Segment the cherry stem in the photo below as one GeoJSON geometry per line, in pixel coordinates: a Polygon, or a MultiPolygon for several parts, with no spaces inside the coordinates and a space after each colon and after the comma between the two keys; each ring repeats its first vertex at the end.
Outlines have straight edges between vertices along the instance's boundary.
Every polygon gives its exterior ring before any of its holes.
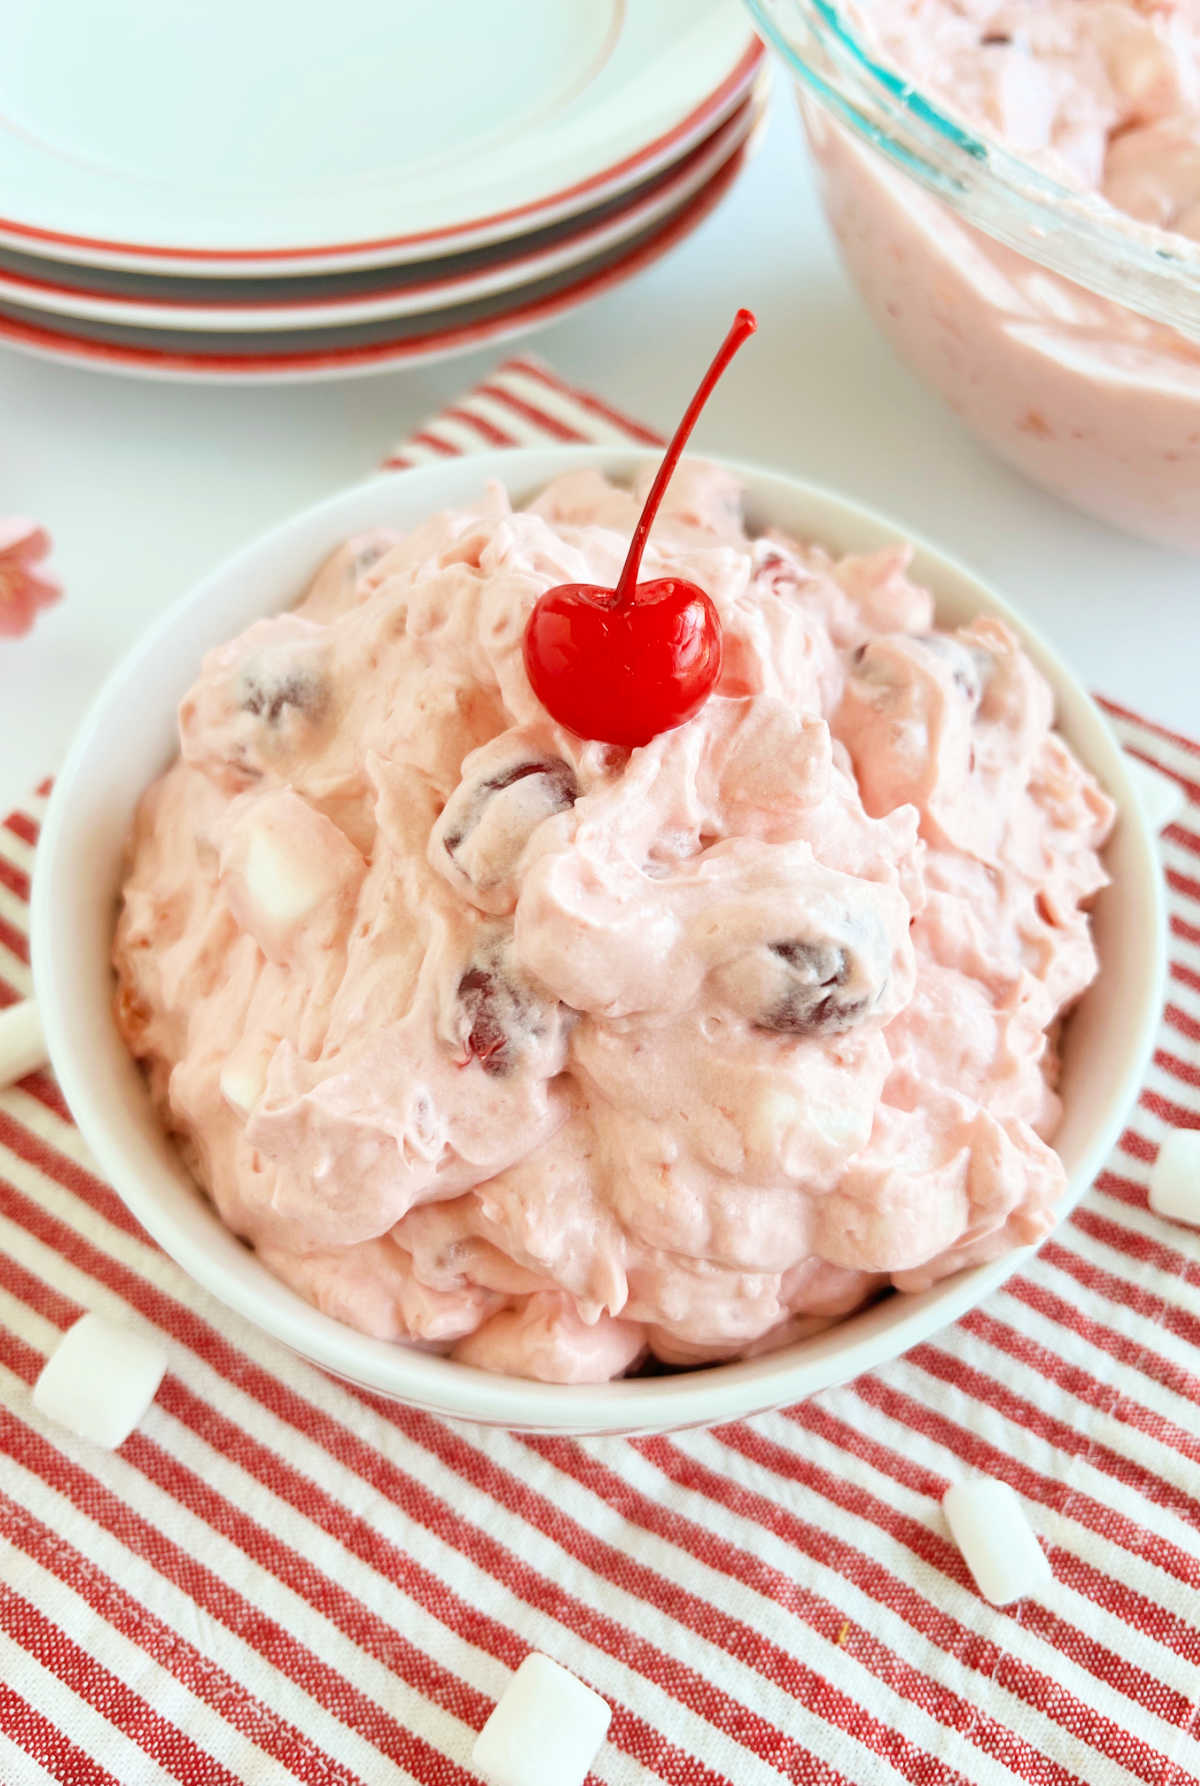
{"type": "Polygon", "coordinates": [[[701,381],[669,443],[635,529],[627,556],[616,586],[614,607],[619,609],[633,604],[643,551],[666,489],[697,420],[713,389],[737,351],[757,328],[756,316],[743,307],[738,312],[722,344],[701,381]]]}

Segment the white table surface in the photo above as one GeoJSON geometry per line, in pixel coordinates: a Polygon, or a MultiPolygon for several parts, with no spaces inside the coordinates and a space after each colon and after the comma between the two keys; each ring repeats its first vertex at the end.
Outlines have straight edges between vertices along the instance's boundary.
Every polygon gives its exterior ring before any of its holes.
{"type": "MultiPolygon", "coordinates": [[[[789,92],[780,79],[764,148],[721,207],[692,238],[627,286],[522,340],[561,371],[664,429],[670,427],[738,304],[757,309],[761,332],[739,357],[698,430],[695,444],[817,479],[883,509],[962,558],[1015,600],[1064,651],[1087,683],[1169,725],[1195,730],[1200,713],[1200,564],[1134,541],[1070,511],[988,457],[894,359],[845,281],[820,212],[789,92]]],[[[0,801],[9,804],[60,761],[77,718],[109,667],[153,616],[228,552],[288,513],[369,472],[388,445],[484,373],[507,349],[493,349],[383,377],[307,386],[244,389],[141,382],[59,367],[0,349],[0,511],[33,514],[52,530],[66,596],[24,639],[0,639],[0,801]]]]}

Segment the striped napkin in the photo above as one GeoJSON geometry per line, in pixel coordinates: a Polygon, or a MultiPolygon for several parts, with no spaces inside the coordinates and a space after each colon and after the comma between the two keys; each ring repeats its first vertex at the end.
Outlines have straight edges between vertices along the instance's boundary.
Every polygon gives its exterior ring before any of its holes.
{"type": "MultiPolygon", "coordinates": [[[[1158,1053],[1133,1121],[1090,1196],[1018,1279],[958,1325],[884,1370],[780,1413],[668,1438],[574,1442],[468,1429],[400,1408],[328,1378],[213,1303],[158,1251],[95,1172],[50,1075],[37,1072],[0,1099],[0,1775],[2,1785],[397,1786],[466,1786],[472,1739],[524,1653],[540,1648],[595,1685],[616,1710],[594,1779],[692,1786],[887,1783],[1180,1786],[1199,1777],[1200,1369],[1200,1237],[1148,1213],[1145,1173],[1168,1126],[1200,1126],[1200,746],[1111,707],[1122,741],[1185,788],[1189,815],[1163,838],[1171,905],[1172,976],[1158,1053]],[[171,1370],[143,1425],[116,1454],[100,1454],[42,1423],[28,1391],[57,1335],[86,1307],[151,1325],[170,1346],[171,1370]],[[996,1611],[975,1594],[938,1510],[947,1483],[977,1470],[1007,1477],[1023,1496],[1051,1556],[1055,1578],[1041,1599],[996,1611]]],[[[653,440],[651,433],[522,356],[394,453],[393,466],[488,445],[556,439],[653,440]]],[[[45,789],[0,826],[0,1002],[29,993],[26,904],[45,789]]]]}

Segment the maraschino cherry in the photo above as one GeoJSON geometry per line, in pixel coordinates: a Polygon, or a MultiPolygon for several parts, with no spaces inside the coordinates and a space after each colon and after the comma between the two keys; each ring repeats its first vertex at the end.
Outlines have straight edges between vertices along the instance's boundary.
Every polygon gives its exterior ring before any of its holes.
{"type": "Polygon", "coordinates": [[[700,709],[718,679],[723,658],[719,616],[709,596],[697,586],[674,576],[637,583],[643,550],[666,488],[702,408],[732,357],[757,326],[753,313],[742,308],[700,384],[670,442],[643,509],[615,589],[581,584],[557,585],[543,594],[532,611],[524,636],[524,661],[533,690],[554,719],[584,738],[630,747],[646,744],[656,735],[681,725],[700,709]]]}

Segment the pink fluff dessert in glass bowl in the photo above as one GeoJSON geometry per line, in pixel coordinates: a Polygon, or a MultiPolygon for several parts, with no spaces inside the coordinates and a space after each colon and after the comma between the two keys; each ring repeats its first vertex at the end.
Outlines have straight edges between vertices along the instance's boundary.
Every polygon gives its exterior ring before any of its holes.
{"type": "Polygon", "coordinates": [[[747,0],[756,21],[795,75],[826,212],[846,265],[874,319],[902,357],[979,437],[1029,477],[1103,520],[1163,544],[1200,553],[1200,8],[1195,0],[844,0],[747,0]]]}
{"type": "Polygon", "coordinates": [[[633,751],[582,740],[553,722],[532,693],[521,658],[524,625],[539,594],[572,578],[610,584],[621,566],[638,503],[594,469],[566,474],[518,512],[496,484],[477,506],[437,515],[410,533],[351,539],[292,612],[259,622],[209,656],[180,710],[180,758],[143,798],[132,836],[115,945],[118,1020],[161,1113],[225,1222],[302,1295],[352,1327],[496,1371],[565,1383],[748,1356],[835,1321],[890,1285],[909,1291],[1042,1235],[1066,1181],[1053,1139],[1058,1026],[1096,972],[1086,904],[1106,879],[1098,855],[1112,821],[1109,801],[1055,733],[1050,689],[999,618],[935,631],[931,596],[909,578],[904,546],[850,559],[744,527],[736,479],[692,462],[676,476],[646,553],[649,570],[701,584],[719,610],[726,648],[720,682],[696,718],[633,751]]]}

